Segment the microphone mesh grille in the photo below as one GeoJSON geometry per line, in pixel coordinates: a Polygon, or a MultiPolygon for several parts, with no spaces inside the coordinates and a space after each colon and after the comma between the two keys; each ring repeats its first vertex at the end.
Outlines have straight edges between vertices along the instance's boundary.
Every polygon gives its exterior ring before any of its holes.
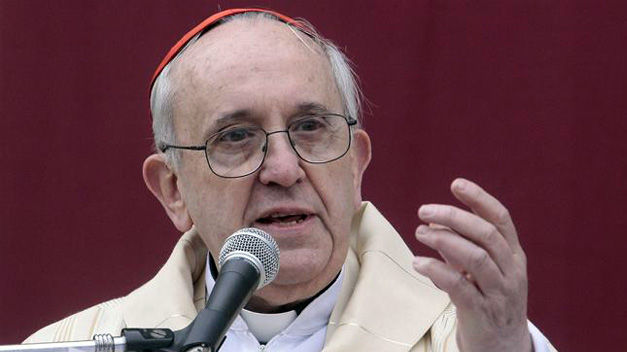
{"type": "Polygon", "coordinates": [[[235,251],[241,251],[250,253],[258,259],[261,263],[265,272],[265,281],[258,287],[262,287],[273,281],[279,270],[279,260],[280,254],[278,245],[274,239],[266,232],[256,228],[250,228],[244,228],[239,230],[227,238],[220,252],[219,263],[219,267],[221,267],[229,254],[235,251]]]}

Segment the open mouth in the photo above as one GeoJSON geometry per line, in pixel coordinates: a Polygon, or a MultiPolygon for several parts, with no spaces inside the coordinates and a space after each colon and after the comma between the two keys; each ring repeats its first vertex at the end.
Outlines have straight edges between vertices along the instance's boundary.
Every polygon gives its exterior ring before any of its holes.
{"type": "Polygon", "coordinates": [[[312,215],[306,214],[293,214],[287,215],[275,214],[270,216],[257,219],[256,223],[267,225],[269,224],[282,225],[292,225],[301,223],[312,215]]]}

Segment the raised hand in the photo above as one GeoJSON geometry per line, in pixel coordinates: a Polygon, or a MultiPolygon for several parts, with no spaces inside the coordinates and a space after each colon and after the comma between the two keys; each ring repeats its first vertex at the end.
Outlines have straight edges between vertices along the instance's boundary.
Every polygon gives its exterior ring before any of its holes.
{"type": "Polygon", "coordinates": [[[461,351],[467,352],[510,351],[533,351],[527,323],[527,286],[526,257],[520,245],[517,233],[508,210],[495,198],[474,183],[463,179],[456,179],[451,185],[451,191],[458,200],[469,208],[472,212],[450,205],[430,204],[421,206],[418,212],[419,218],[430,225],[420,225],[415,232],[419,241],[439,252],[444,260],[417,256],[414,261],[415,270],[431,279],[438,287],[447,292],[457,308],[457,343],[461,351]]]}

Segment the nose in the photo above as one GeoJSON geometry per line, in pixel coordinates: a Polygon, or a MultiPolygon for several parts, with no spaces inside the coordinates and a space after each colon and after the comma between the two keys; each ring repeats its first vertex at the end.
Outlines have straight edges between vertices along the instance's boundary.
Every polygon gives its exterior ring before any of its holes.
{"type": "Polygon", "coordinates": [[[300,159],[291,145],[287,133],[278,133],[283,131],[278,131],[267,134],[267,148],[265,159],[260,169],[259,175],[259,179],[264,185],[277,184],[285,187],[289,187],[301,181],[305,177],[305,173],[300,164],[300,159]]]}

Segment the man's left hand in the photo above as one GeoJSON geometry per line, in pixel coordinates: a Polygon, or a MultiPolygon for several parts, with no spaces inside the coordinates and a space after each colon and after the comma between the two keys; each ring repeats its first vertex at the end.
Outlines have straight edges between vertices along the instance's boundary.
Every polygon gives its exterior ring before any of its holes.
{"type": "Polygon", "coordinates": [[[473,212],[448,205],[429,204],[421,206],[418,212],[419,218],[430,225],[420,225],[416,231],[417,239],[440,253],[444,260],[425,257],[415,257],[414,269],[431,279],[438,287],[447,292],[457,308],[457,343],[461,351],[467,352],[510,351],[533,351],[527,323],[527,295],[528,289],[525,254],[519,242],[517,233],[508,210],[499,201],[472,182],[457,178],[451,185],[453,195],[473,212]]]}

